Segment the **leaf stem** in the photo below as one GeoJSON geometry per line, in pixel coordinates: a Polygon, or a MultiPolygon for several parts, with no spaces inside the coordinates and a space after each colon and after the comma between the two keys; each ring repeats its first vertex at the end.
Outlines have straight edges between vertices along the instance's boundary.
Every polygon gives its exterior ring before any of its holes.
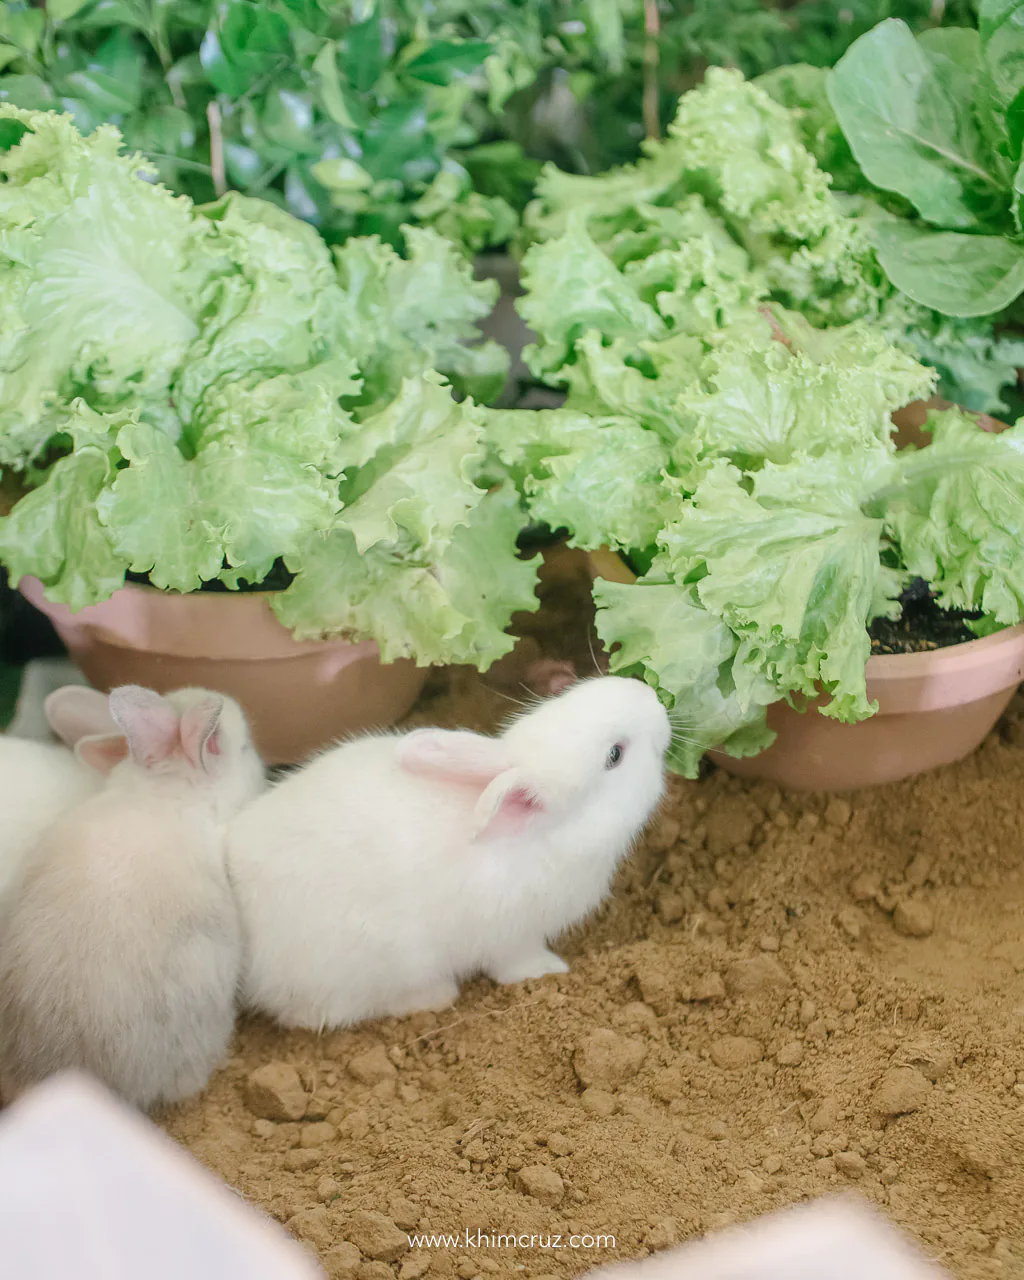
{"type": "Polygon", "coordinates": [[[650,140],[659,138],[660,133],[658,71],[660,58],[659,45],[660,22],[656,0],[644,0],[644,20],[645,38],[643,54],[643,88],[642,111],[646,138],[650,140]]]}
{"type": "Polygon", "coordinates": [[[211,99],[206,110],[210,136],[210,167],[215,194],[219,198],[226,193],[227,187],[224,160],[220,110],[216,100],[211,99]]]}

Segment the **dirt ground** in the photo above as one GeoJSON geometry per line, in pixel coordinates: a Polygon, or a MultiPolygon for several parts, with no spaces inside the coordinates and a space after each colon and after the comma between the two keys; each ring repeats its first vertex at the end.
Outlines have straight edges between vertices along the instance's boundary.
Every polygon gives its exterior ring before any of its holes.
{"type": "MultiPolygon", "coordinates": [[[[960,1280],[1024,1274],[1024,835],[1024,701],[1019,701],[980,750],[962,765],[895,786],[846,796],[790,795],[715,772],[695,783],[673,778],[666,807],[618,878],[614,894],[597,916],[558,945],[572,973],[504,989],[483,980],[467,986],[450,1015],[426,1014],[313,1037],[252,1020],[241,1027],[235,1055],[200,1100],[162,1118],[167,1130],[239,1191],[311,1245],[332,1277],[381,1280],[488,1275],[571,1276],[806,1199],[844,1191],[867,1197],[960,1280]],[[535,1247],[488,1247],[478,1232],[541,1236],[535,1247]],[[459,1234],[459,1242],[409,1250],[408,1232],[459,1234]],[[610,1241],[565,1248],[571,1235],[615,1237],[610,1241]]],[[[433,684],[412,721],[492,727],[511,710],[507,697],[460,671],[433,684]]],[[[589,661],[572,592],[563,586],[549,601],[547,628],[526,641],[527,656],[551,652],[589,661]]]]}

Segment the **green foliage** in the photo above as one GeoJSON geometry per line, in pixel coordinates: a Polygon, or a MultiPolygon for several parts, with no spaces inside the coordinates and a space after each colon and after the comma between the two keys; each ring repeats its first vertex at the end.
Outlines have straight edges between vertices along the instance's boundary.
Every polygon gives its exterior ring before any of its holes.
{"type": "MultiPolygon", "coordinates": [[[[221,193],[220,164],[226,186],[271,200],[318,227],[330,242],[371,233],[400,248],[402,224],[434,226],[472,252],[507,242],[542,161],[551,158],[570,171],[593,172],[636,157],[642,136],[645,63],[650,48],[643,0],[432,0],[174,0],[53,0],[43,8],[21,0],[5,0],[0,5],[0,99],[25,108],[68,110],[86,133],[105,121],[117,125],[130,147],[145,153],[167,185],[203,204],[221,193]]],[[[664,126],[679,95],[698,81],[707,64],[733,66],[750,76],[793,61],[830,65],[855,38],[886,16],[903,17],[915,31],[935,24],[931,0],[658,0],[657,106],[664,126]]],[[[967,0],[945,5],[942,21],[969,21],[967,0]]]]}
{"type": "Polygon", "coordinates": [[[0,464],[19,472],[31,488],[0,522],[0,557],[15,585],[25,574],[40,578],[49,598],[77,610],[106,599],[133,573],[163,590],[236,589],[284,579],[273,606],[297,635],[376,639],[386,657],[489,665],[512,647],[505,630],[513,610],[534,608],[535,567],[516,553],[522,517],[515,489],[485,480],[485,411],[452,391],[500,391],[508,356],[493,344],[479,344],[475,321],[490,311],[497,285],[473,280],[470,265],[452,244],[426,228],[404,228],[410,256],[404,259],[377,237],[351,238],[333,256],[314,229],[272,204],[234,193],[201,208],[155,183],[143,160],[121,153],[119,134],[108,124],[83,137],[68,116],[0,106],[0,129],[21,133],[0,158],[0,464]]]}

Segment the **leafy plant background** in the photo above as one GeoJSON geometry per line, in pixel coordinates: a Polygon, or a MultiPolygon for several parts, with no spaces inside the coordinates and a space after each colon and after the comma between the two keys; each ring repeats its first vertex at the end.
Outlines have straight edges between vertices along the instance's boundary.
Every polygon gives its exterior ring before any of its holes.
{"type": "Polygon", "coordinates": [[[373,232],[398,246],[403,222],[433,225],[472,253],[509,240],[542,159],[574,171],[591,173],[636,157],[643,134],[644,75],[655,76],[660,123],[670,120],[679,94],[697,82],[708,64],[733,65],[751,76],[787,61],[829,66],[853,40],[887,16],[903,17],[913,29],[975,21],[973,0],[780,0],[471,0],[220,0],[51,0],[43,6],[12,0],[0,5],[0,98],[26,108],[70,110],[84,132],[108,120],[155,163],[164,183],[204,203],[225,185],[275,201],[318,227],[330,242],[373,232]],[[657,68],[650,64],[652,19],[657,23],[657,68]]]}

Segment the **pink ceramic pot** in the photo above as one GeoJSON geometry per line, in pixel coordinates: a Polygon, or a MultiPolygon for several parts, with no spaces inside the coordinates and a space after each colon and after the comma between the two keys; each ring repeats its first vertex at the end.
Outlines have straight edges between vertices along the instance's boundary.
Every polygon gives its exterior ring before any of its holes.
{"type": "MultiPolygon", "coordinates": [[[[868,698],[878,701],[879,710],[871,719],[848,725],[819,714],[814,707],[800,713],[781,701],[768,709],[768,722],[778,735],[773,746],[755,756],[739,760],[715,751],[709,754],[718,766],[738,777],[767,779],[793,791],[849,790],[892,782],[960,760],[976,748],[996,724],[1024,677],[1024,628],[1024,623],[983,639],[926,652],[870,657],[866,669],[868,698]]],[[[599,551],[591,555],[593,575],[620,582],[636,581],[618,557],[599,551]]]]}
{"type": "Polygon", "coordinates": [[[105,691],[119,684],[136,683],[162,692],[186,686],[213,688],[237,699],[250,717],[257,749],[268,764],[294,764],[341,736],[390,725],[409,710],[423,687],[427,671],[405,661],[382,665],[375,643],[350,644],[340,641],[296,642],[272,612],[264,593],[172,593],[132,584],[120,589],[107,601],[72,613],[66,605],[49,602],[38,579],[24,578],[19,587],[27,599],[49,617],[76,664],[94,686],[105,691]]]}

